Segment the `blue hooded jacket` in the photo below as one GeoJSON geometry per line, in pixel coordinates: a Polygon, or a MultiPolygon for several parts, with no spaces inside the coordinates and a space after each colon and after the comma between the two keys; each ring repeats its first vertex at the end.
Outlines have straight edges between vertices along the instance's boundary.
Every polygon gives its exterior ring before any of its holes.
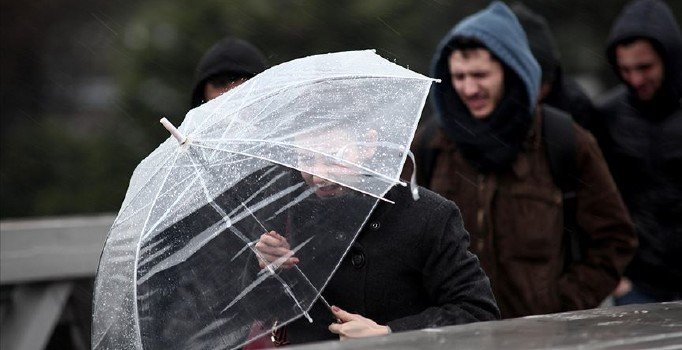
{"type": "Polygon", "coordinates": [[[447,135],[454,140],[466,158],[483,172],[498,171],[508,167],[516,157],[529,130],[538,98],[541,78],[540,66],[532,54],[524,30],[515,15],[507,5],[496,1],[483,10],[464,19],[446,34],[438,46],[432,62],[432,75],[443,82],[434,86],[432,92],[433,102],[440,123],[447,135]],[[505,70],[505,95],[491,115],[483,120],[474,119],[453,88],[448,65],[448,59],[454,49],[453,45],[454,39],[459,37],[472,38],[483,43],[486,47],[502,64],[505,70]]]}
{"type": "Polygon", "coordinates": [[[453,49],[447,47],[455,37],[471,37],[479,40],[499,59],[515,73],[524,83],[529,100],[529,106],[535,106],[539,92],[541,76],[540,66],[532,54],[524,31],[517,18],[508,6],[501,2],[495,1],[485,9],[464,19],[453,28],[449,32],[440,42],[432,63],[432,73],[434,77],[443,79],[443,84],[436,85],[436,89],[449,81],[448,58],[453,49]]]}

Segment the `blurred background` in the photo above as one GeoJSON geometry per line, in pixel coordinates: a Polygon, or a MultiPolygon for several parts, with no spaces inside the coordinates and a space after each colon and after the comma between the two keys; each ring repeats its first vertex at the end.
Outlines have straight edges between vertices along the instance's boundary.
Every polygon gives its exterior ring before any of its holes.
{"type": "MultiPolygon", "coordinates": [[[[135,165],[169,135],[157,121],[165,116],[178,126],[189,108],[190,90],[195,67],[200,57],[214,42],[227,35],[241,37],[253,43],[265,53],[271,65],[308,55],[336,51],[373,48],[382,56],[424,74],[428,74],[428,64],[438,41],[459,19],[484,7],[489,1],[405,0],[351,0],[330,2],[286,0],[213,0],[192,2],[157,0],[138,1],[126,0],[57,0],[15,1],[3,0],[1,7],[1,131],[0,214],[1,218],[89,213],[118,210],[135,165]]],[[[521,1],[548,19],[559,44],[565,71],[594,95],[613,85],[615,81],[604,60],[604,44],[612,21],[625,2],[621,0],[537,0],[521,1]]],[[[682,2],[671,2],[675,14],[682,14],[682,2]]]]}
{"type": "MultiPolygon", "coordinates": [[[[432,54],[440,38],[460,19],[483,8],[490,1],[476,0],[355,0],[333,1],[267,0],[205,0],[192,2],[160,0],[50,0],[16,1],[2,0],[0,7],[1,144],[0,149],[0,218],[59,217],[116,212],[121,203],[134,167],[169,135],[157,121],[165,116],[178,126],[189,108],[191,88],[195,67],[202,54],[216,41],[228,35],[245,39],[261,49],[271,65],[308,55],[328,52],[372,48],[385,58],[426,75],[432,54]]],[[[522,2],[548,19],[560,48],[564,72],[577,80],[593,98],[617,83],[604,58],[604,46],[612,21],[626,2],[621,0],[527,0],[522,2]]],[[[68,334],[47,337],[47,346],[57,348],[77,347],[68,334]]],[[[70,289],[69,295],[79,292],[87,299],[92,276],[84,273],[80,288],[70,289]]],[[[682,1],[669,1],[678,21],[682,24],[682,1]]],[[[14,282],[3,282],[3,300],[11,300],[14,282]]],[[[90,319],[87,310],[71,318],[90,319]]],[[[9,313],[6,301],[2,314],[9,313]]]]}

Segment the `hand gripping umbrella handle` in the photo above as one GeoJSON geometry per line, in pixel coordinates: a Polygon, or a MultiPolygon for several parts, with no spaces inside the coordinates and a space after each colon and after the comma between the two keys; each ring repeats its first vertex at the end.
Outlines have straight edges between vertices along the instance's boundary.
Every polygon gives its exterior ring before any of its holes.
{"type": "Polygon", "coordinates": [[[160,121],[161,124],[176,138],[181,145],[185,143],[187,139],[171,122],[164,117],[160,121]]]}

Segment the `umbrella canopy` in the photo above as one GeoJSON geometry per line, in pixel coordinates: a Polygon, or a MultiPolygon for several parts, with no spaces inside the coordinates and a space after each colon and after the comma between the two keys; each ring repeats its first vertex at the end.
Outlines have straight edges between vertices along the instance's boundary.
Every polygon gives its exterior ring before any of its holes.
{"type": "Polygon", "coordinates": [[[379,200],[397,183],[428,92],[433,80],[392,63],[368,50],[311,56],[275,66],[225,94],[189,112],[173,137],[164,142],[135,169],[125,199],[104,246],[95,285],[92,348],[236,348],[280,325],[307,314],[379,200]],[[299,262],[293,269],[280,266],[286,257],[260,269],[257,259],[262,258],[254,246],[261,235],[274,230],[286,238],[299,262]]]}

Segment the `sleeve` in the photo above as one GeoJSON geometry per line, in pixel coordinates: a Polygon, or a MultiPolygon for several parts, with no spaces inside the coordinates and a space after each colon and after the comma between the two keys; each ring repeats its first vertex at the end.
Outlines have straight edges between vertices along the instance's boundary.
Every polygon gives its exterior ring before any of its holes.
{"type": "Polygon", "coordinates": [[[429,218],[424,235],[422,248],[426,257],[422,271],[423,287],[434,305],[417,314],[394,320],[387,324],[393,332],[499,319],[500,314],[492,292],[489,280],[482,269],[476,256],[468,251],[469,236],[464,228],[459,210],[453,203],[448,201],[440,205],[429,218]]]}
{"type": "Polygon", "coordinates": [[[558,290],[563,310],[585,309],[598,306],[614,289],[635,252],[637,245],[637,238],[633,224],[596,141],[590,133],[578,128],[576,134],[578,148],[577,157],[579,176],[580,180],[577,195],[577,222],[586,239],[586,244],[584,258],[568,266],[565,274],[560,278],[558,290]]]}

